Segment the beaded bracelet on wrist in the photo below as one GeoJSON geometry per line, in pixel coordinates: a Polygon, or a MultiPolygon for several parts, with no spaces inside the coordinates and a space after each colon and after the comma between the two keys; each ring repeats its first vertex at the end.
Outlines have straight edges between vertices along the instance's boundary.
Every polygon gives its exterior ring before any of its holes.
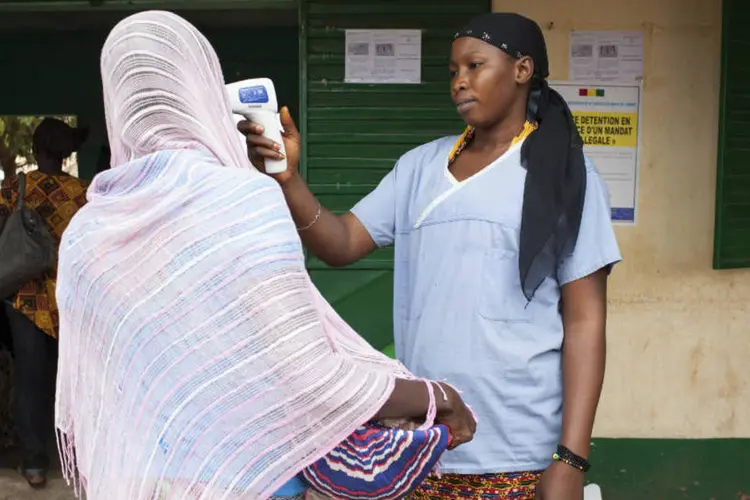
{"type": "Polygon", "coordinates": [[[589,462],[585,459],[575,454],[566,447],[562,445],[558,445],[557,450],[552,456],[553,460],[562,462],[583,472],[587,472],[589,470],[590,466],[589,462]]]}

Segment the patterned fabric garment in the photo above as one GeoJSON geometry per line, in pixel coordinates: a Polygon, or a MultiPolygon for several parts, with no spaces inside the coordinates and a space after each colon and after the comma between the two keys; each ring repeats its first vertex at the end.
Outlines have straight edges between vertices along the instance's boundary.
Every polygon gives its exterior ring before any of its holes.
{"type": "Polygon", "coordinates": [[[432,472],[442,454],[450,443],[450,432],[446,426],[437,425],[425,430],[406,430],[386,427],[376,424],[366,424],[358,429],[330,453],[303,470],[303,475],[310,486],[332,498],[357,500],[362,499],[387,500],[404,498],[432,472]]]}
{"type": "Polygon", "coordinates": [[[495,500],[533,500],[537,484],[543,472],[539,472],[529,472],[477,475],[443,474],[441,478],[432,476],[427,478],[411,497],[412,500],[490,499],[495,500]]]}
{"type": "MultiPolygon", "coordinates": [[[[58,243],[73,216],[86,202],[86,191],[88,183],[72,176],[64,175],[54,176],[35,171],[26,174],[25,205],[43,217],[49,230],[58,243]]],[[[39,328],[52,338],[57,338],[59,323],[58,307],[55,298],[55,291],[57,270],[53,269],[42,277],[29,282],[20,289],[13,302],[13,307],[24,314],[39,328]]],[[[3,182],[0,198],[0,216],[7,217],[14,209],[17,198],[18,179],[14,178],[3,182]]]]}

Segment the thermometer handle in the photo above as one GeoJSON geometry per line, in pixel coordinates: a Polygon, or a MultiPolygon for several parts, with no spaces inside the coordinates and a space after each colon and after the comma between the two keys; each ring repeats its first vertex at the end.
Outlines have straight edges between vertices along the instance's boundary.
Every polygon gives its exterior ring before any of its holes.
{"type": "MultiPolygon", "coordinates": [[[[281,126],[278,113],[266,112],[255,112],[248,114],[248,119],[264,127],[264,131],[263,136],[277,143],[281,146],[281,153],[285,154],[285,149],[283,139],[281,133],[281,126]]],[[[273,160],[265,158],[265,171],[269,174],[278,174],[287,170],[287,159],[273,160]]]]}

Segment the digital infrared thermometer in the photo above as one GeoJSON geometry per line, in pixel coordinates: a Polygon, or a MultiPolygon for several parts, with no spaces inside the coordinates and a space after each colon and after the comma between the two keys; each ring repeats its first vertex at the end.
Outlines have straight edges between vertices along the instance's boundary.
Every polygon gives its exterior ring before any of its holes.
{"type": "MultiPolygon", "coordinates": [[[[235,115],[239,115],[264,127],[263,136],[281,145],[281,153],[285,155],[285,150],[282,136],[283,126],[281,125],[277,98],[273,82],[268,78],[255,78],[232,83],[226,85],[232,111],[235,115]]],[[[265,158],[265,169],[267,174],[278,174],[287,170],[287,159],[273,160],[265,158]]]]}

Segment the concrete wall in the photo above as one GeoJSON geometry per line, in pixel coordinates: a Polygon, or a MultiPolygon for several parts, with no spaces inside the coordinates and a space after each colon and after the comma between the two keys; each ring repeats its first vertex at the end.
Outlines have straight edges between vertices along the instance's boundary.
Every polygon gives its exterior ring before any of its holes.
{"type": "Polygon", "coordinates": [[[721,43],[721,0],[539,0],[532,2],[517,0],[493,0],[494,11],[515,11],[531,17],[544,27],[550,54],[552,79],[567,79],[570,30],[642,30],[645,34],[645,73],[642,124],[642,156],[639,185],[639,221],[636,227],[617,227],[617,235],[625,259],[610,280],[609,352],[606,384],[594,435],[602,437],[693,438],[750,437],[750,419],[746,418],[750,399],[750,289],[750,271],[713,271],[712,263],[721,43]]]}

